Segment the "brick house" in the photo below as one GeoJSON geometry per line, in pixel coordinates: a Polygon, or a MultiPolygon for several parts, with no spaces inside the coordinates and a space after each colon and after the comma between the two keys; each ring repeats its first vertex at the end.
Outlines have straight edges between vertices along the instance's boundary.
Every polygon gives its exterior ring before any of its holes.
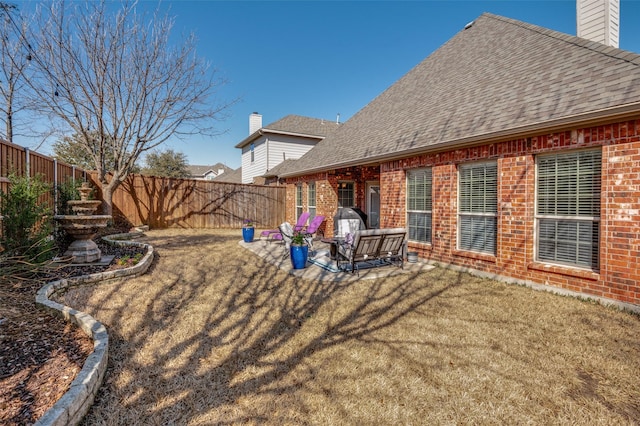
{"type": "Polygon", "coordinates": [[[405,75],[278,176],[287,187],[287,219],[294,222],[297,211],[311,207],[326,216],[325,235],[333,234],[332,219],[338,208],[356,206],[368,213],[371,226],[408,228],[408,248],[424,259],[501,279],[570,294],[580,294],[640,311],[640,158],[640,55],[500,16],[483,14],[405,75]]]}

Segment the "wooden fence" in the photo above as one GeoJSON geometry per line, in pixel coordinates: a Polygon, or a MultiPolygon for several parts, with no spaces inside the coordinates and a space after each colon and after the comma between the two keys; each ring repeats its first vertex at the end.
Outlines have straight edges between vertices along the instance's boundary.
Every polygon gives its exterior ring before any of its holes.
{"type": "MultiPolygon", "coordinates": [[[[27,176],[34,177],[38,175],[54,189],[60,184],[70,180],[83,179],[86,173],[83,169],[72,166],[26,148],[4,141],[0,139],[0,191],[5,192],[9,189],[9,181],[8,176],[13,173],[19,176],[27,176]]],[[[54,191],[44,195],[42,201],[47,203],[53,211],[55,208],[55,199],[56,195],[54,191]]]]}
{"type": "MultiPolygon", "coordinates": [[[[275,228],[285,220],[285,187],[235,184],[189,179],[179,179],[132,175],[116,189],[113,198],[113,213],[116,219],[124,220],[132,225],[148,225],[153,228],[179,227],[190,228],[240,228],[245,218],[252,219],[258,227],[275,228]]],[[[9,185],[8,175],[12,173],[22,176],[27,175],[31,177],[39,175],[55,190],[58,184],[66,182],[70,179],[86,179],[91,181],[97,190],[94,196],[101,199],[100,187],[96,171],[88,172],[17,145],[0,140],[0,191],[7,192],[9,185]]],[[[47,203],[55,213],[56,192],[44,195],[42,201],[47,203]]]]}
{"type": "MultiPolygon", "coordinates": [[[[285,220],[285,187],[236,184],[202,180],[168,178],[137,175],[130,175],[116,190],[113,195],[113,214],[116,219],[125,220],[132,225],[148,225],[152,228],[180,227],[187,228],[240,228],[245,218],[253,220],[257,227],[274,228],[285,220]]],[[[99,189],[96,172],[90,172],[89,177],[99,189]]]]}

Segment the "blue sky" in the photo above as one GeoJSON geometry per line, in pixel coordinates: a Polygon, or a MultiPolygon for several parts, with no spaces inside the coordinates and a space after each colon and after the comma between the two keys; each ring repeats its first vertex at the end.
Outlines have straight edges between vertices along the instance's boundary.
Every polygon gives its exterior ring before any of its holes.
{"type": "MultiPolygon", "coordinates": [[[[340,121],[344,122],[482,13],[489,12],[570,34],[576,35],[576,0],[530,1],[456,1],[214,1],[210,0],[166,1],[162,3],[176,16],[175,33],[194,31],[199,40],[198,53],[209,61],[228,82],[216,95],[223,100],[240,99],[228,112],[230,117],[216,126],[227,133],[214,137],[193,137],[186,141],[173,141],[166,147],[185,153],[191,165],[208,165],[221,162],[235,169],[241,165],[240,150],[233,147],[248,135],[249,114],[256,111],[262,114],[264,126],[289,114],[334,120],[340,113],[340,121]]],[[[640,53],[640,0],[621,0],[620,48],[640,53]]],[[[156,1],[146,0],[144,6],[157,6],[156,1]]]]}

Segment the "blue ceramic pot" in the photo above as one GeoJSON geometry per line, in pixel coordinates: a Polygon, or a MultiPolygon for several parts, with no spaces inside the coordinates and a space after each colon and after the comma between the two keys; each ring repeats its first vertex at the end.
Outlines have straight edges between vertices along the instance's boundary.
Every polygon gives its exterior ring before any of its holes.
{"type": "Polygon", "coordinates": [[[242,233],[244,242],[252,242],[254,237],[254,228],[252,227],[243,227],[242,229],[242,233]]]}
{"type": "Polygon", "coordinates": [[[290,257],[292,264],[293,269],[302,269],[306,267],[307,260],[308,256],[308,245],[290,245],[290,257]]]}

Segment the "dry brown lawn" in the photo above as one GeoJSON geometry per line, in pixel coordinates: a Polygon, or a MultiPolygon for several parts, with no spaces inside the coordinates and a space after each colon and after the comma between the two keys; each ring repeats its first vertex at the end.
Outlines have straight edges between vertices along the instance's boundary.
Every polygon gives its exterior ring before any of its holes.
{"type": "Polygon", "coordinates": [[[158,252],[151,272],[138,278],[78,288],[63,296],[65,303],[93,315],[107,326],[110,337],[109,367],[106,379],[85,424],[136,424],[297,424],[640,424],[640,321],[638,316],[583,301],[442,269],[371,280],[344,281],[306,280],[286,274],[239,245],[240,231],[165,230],[149,232],[145,238],[158,252]]]}

